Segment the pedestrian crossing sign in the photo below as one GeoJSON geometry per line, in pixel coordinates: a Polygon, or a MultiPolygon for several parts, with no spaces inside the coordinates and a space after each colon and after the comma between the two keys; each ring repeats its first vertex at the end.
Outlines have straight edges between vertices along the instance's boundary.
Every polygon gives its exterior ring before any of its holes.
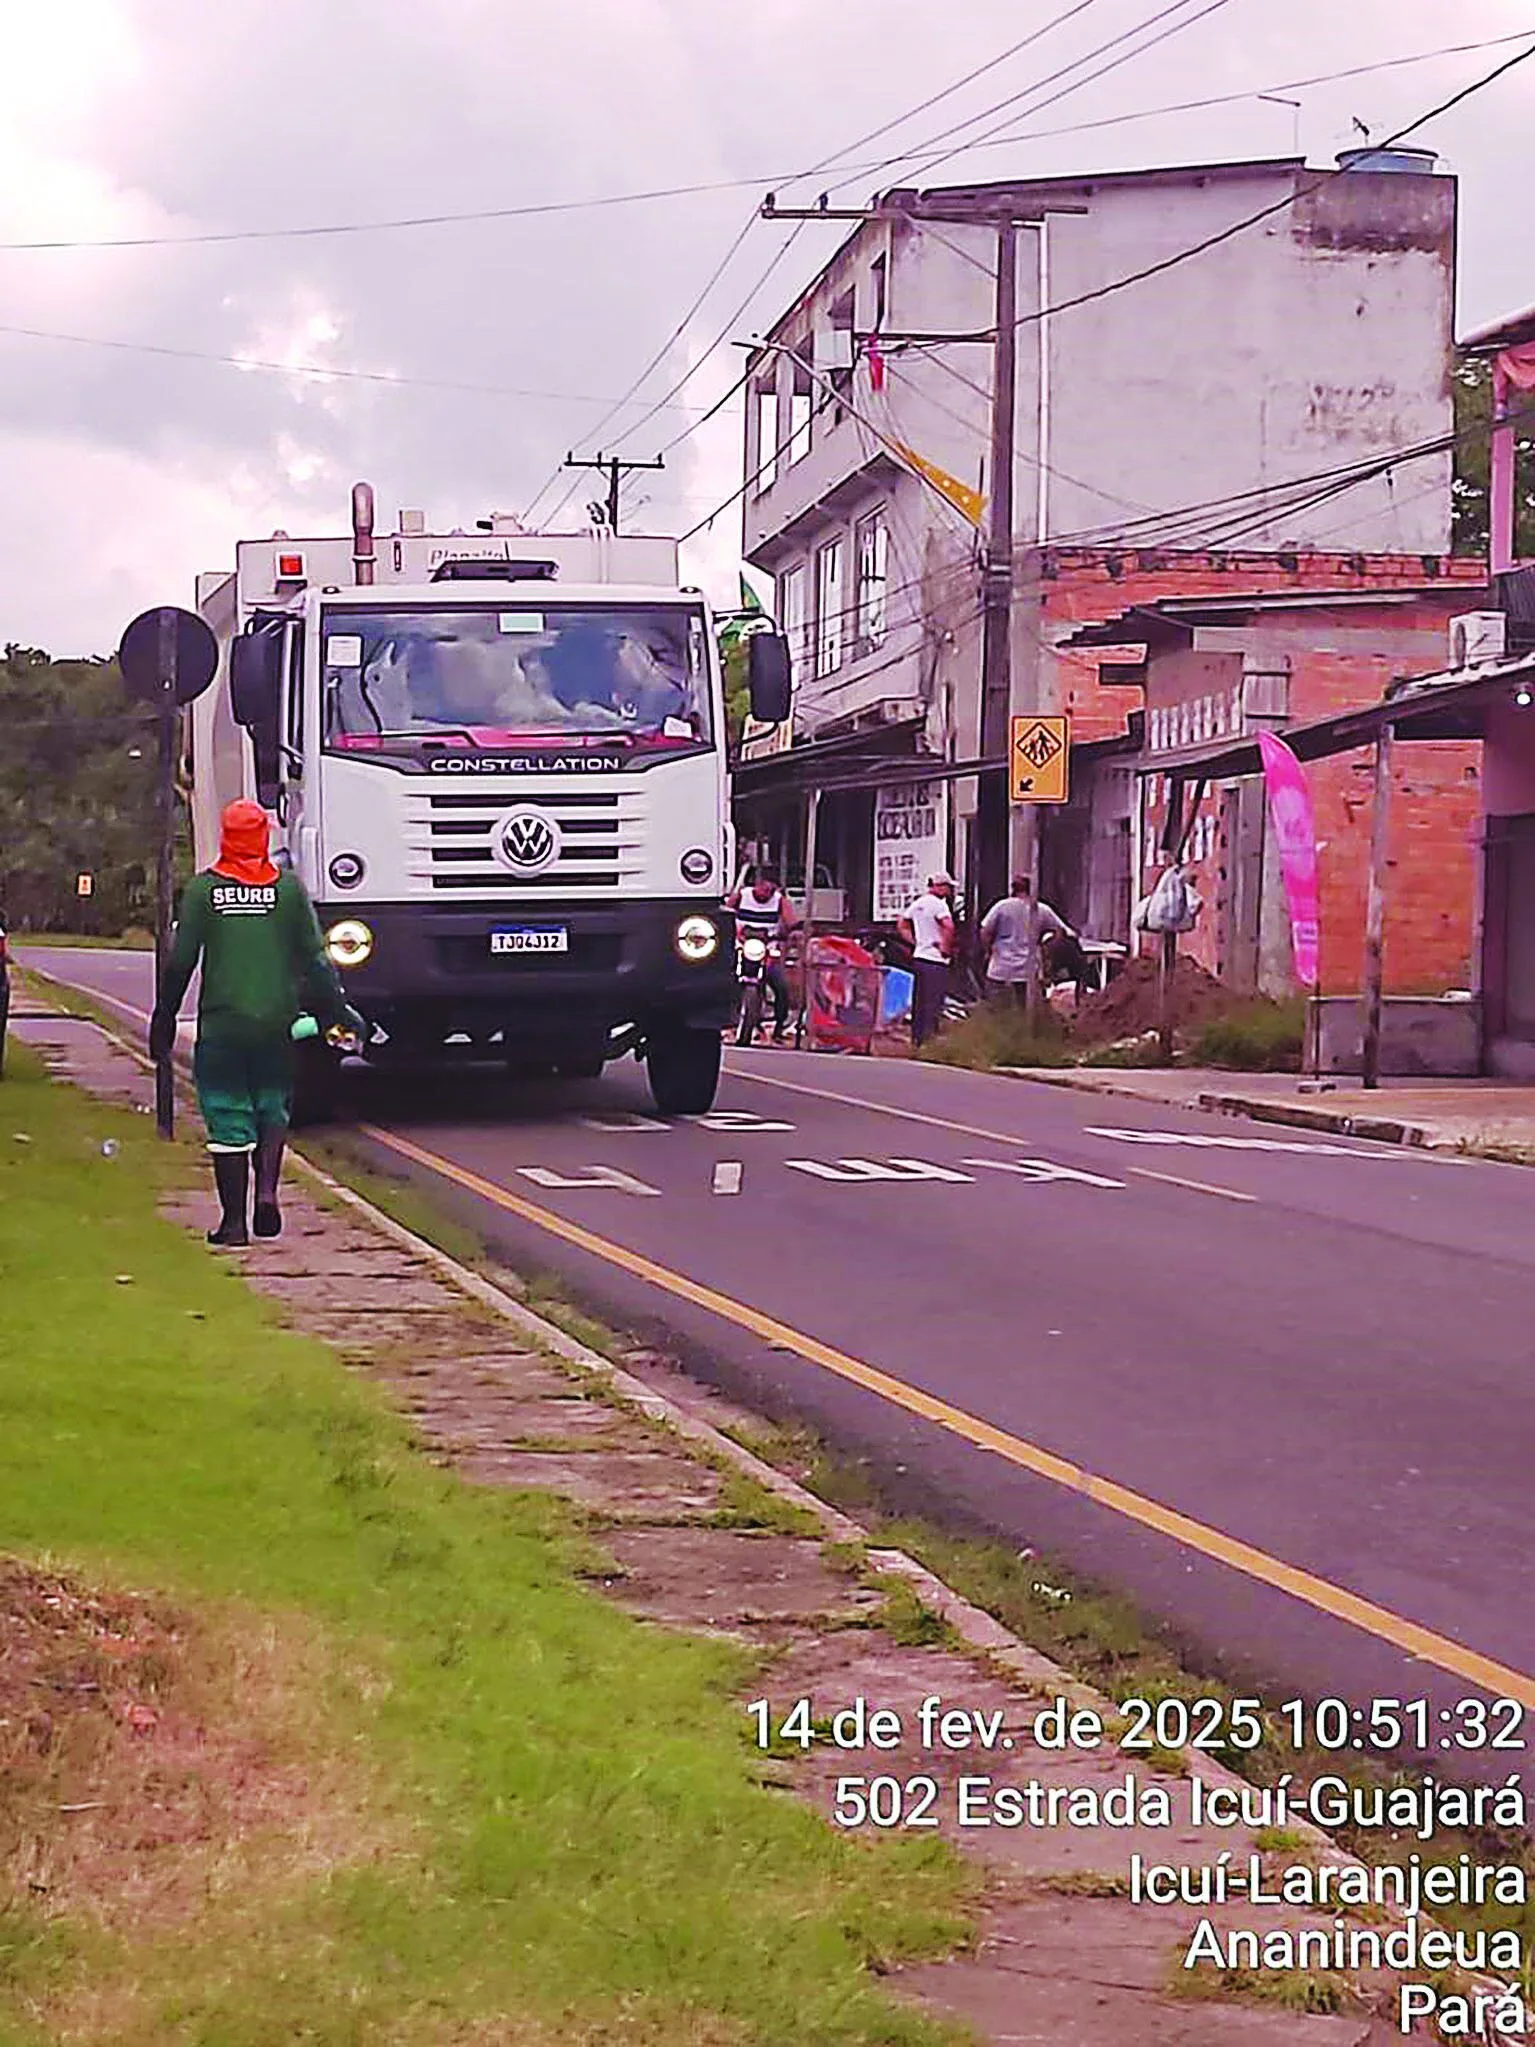
{"type": "Polygon", "coordinates": [[[1013,803],[1065,803],[1068,799],[1068,771],[1070,751],[1070,721],[1067,715],[1030,714],[1013,717],[1010,722],[1009,771],[1010,799],[1013,803]]]}

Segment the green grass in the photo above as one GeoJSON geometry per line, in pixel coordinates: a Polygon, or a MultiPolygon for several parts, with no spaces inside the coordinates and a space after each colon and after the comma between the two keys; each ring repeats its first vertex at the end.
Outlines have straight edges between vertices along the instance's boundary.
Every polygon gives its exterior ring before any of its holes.
{"type": "Polygon", "coordinates": [[[1191,1048],[1192,1063],[1244,1071],[1299,1072],[1303,1049],[1306,1004],[1303,997],[1283,1002],[1256,1000],[1238,1007],[1203,1028],[1191,1048]]]}
{"type": "Polygon", "coordinates": [[[280,1330],[267,1310],[186,1234],[154,1216],[155,1190],[190,1167],[185,1151],[157,1147],[142,1120],[43,1081],[25,1050],[0,1095],[0,1548],[100,1583],[152,1587],[197,1610],[257,1609],[318,1637],[337,1675],[309,1710],[310,1730],[402,1824],[388,1850],[243,1900],[234,1920],[147,1934],[128,1950],[0,1905],[0,2043],[33,2047],[64,2037],[31,2000],[94,1989],[91,2047],[351,2047],[442,2042],[921,2043],[944,2036],[888,1999],[867,1972],[876,1959],[940,1952],[962,1935],[963,1881],[948,1853],[928,1844],[871,1847],[836,1836],[804,1808],[755,1784],[732,1693],[749,1675],[745,1653],[638,1626],[577,1581],[581,1527],[556,1501],[465,1487],[410,1454],[403,1426],[321,1346],[280,1330]]]}
{"type": "Polygon", "coordinates": [[[1064,1067],[1075,1063],[1075,1055],[1058,1023],[1044,1009],[1032,1028],[1024,1010],[983,1003],[960,1023],[947,1025],[939,1036],[924,1046],[919,1056],[928,1062],[986,1070],[1001,1066],[1064,1067]]]}

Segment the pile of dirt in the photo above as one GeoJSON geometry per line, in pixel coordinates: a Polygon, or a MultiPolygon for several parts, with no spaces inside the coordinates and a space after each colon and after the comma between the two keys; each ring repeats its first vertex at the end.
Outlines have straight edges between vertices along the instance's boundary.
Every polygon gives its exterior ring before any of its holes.
{"type": "MultiPolygon", "coordinates": [[[[1159,1028],[1161,1020],[1159,966],[1153,958],[1143,957],[1129,961],[1104,990],[1085,997],[1070,1019],[1071,1037],[1082,1044],[1101,1044],[1136,1037],[1159,1028]]],[[[1173,1029],[1182,1035],[1194,1034],[1240,1005],[1240,999],[1194,961],[1180,956],[1174,973],[1171,1008],[1173,1029]]]]}

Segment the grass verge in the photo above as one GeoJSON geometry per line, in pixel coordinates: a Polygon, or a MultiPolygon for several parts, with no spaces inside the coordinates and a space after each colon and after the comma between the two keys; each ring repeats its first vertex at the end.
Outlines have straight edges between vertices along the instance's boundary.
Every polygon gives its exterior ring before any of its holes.
{"type": "Polygon", "coordinates": [[[884,1997],[868,1965],[943,1950],[963,1935],[961,1874],[941,1849],[854,1843],[756,1782],[731,1695],[749,1669],[743,1651],[668,1636],[632,1622],[577,1582],[581,1526],[557,1501],[467,1488],[410,1453],[402,1424],[322,1346],[286,1332],[228,1270],[154,1212],[157,1190],[187,1170],[185,1153],[157,1145],[142,1120],[45,1081],[24,1048],[5,1090],[0,1145],[0,1549],[95,1587],[148,1587],[192,1614],[246,1614],[317,1647],[304,1693],[303,1745],[346,1779],[356,1832],[321,1858],[277,1858],[249,1883],[201,1892],[182,1920],[101,1923],[32,1893],[15,1867],[0,1898],[0,2040],[7,2047],[263,2047],[488,2041],[727,2047],[744,2042],[923,2043],[943,2035],[884,1997]]]}

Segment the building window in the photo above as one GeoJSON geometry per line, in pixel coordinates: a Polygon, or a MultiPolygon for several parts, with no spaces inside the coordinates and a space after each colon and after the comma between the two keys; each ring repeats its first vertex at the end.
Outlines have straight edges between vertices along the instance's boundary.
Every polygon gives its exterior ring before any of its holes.
{"type": "Polygon", "coordinates": [[[871,327],[877,332],[883,331],[887,310],[888,284],[888,259],[884,254],[875,259],[871,267],[872,307],[871,327]]]}
{"type": "Polygon", "coordinates": [[[778,578],[777,591],[778,625],[788,643],[793,671],[800,671],[807,657],[806,571],[802,565],[787,570],[778,578]]]}
{"type": "MultiPolygon", "coordinates": [[[[811,421],[814,408],[814,383],[810,370],[803,361],[796,359],[793,363],[787,462],[791,466],[804,458],[811,450],[811,421]]],[[[802,344],[803,350],[808,351],[810,343],[802,344]]]]}
{"type": "MultiPolygon", "coordinates": [[[[830,362],[829,381],[838,399],[845,399],[852,388],[854,359],[855,295],[850,288],[831,308],[830,362]]],[[[843,405],[834,402],[831,411],[831,425],[836,426],[844,416],[843,405]]]]}
{"type": "Polygon", "coordinates": [[[820,548],[816,556],[816,619],[815,675],[819,679],[833,673],[841,665],[843,637],[843,544],[840,538],[828,542],[820,548]]]}
{"type": "Polygon", "coordinates": [[[778,441],[778,400],[776,382],[757,386],[755,390],[755,489],[759,495],[772,487],[777,475],[778,441]]]}
{"type": "Polygon", "coordinates": [[[888,530],[884,508],[880,508],[859,521],[855,533],[856,581],[855,612],[855,656],[860,657],[873,652],[883,645],[887,630],[887,603],[888,530]]]}

